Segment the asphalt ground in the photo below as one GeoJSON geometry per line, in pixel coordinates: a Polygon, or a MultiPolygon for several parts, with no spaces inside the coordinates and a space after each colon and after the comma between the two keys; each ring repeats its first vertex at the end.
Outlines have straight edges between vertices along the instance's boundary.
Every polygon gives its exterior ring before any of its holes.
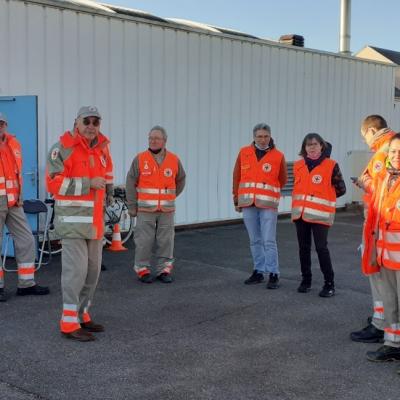
{"type": "Polygon", "coordinates": [[[278,237],[281,271],[281,287],[277,290],[267,290],[264,284],[248,286],[242,283],[250,274],[252,265],[247,234],[242,224],[193,230],[177,231],[176,238],[175,282],[169,285],[158,282],[148,285],[139,282],[132,271],[133,243],[126,253],[104,253],[104,261],[109,270],[102,272],[92,311],[93,320],[105,325],[106,332],[97,334],[98,340],[90,343],[79,343],[62,338],[58,330],[61,307],[60,276],[60,258],[54,258],[52,264],[43,268],[37,275],[37,282],[51,286],[50,296],[15,297],[16,275],[11,273],[6,276],[9,301],[0,304],[0,399],[15,400],[48,399],[109,399],[174,400],[327,399],[397,399],[400,395],[400,376],[396,372],[400,363],[373,363],[366,360],[365,352],[381,345],[353,343],[349,338],[350,331],[363,327],[372,310],[368,280],[360,274],[358,247],[362,221],[357,213],[340,212],[330,233],[329,244],[336,274],[336,296],[327,299],[317,296],[323,282],[315,253],[313,257],[314,277],[312,292],[305,294],[296,293],[300,278],[295,229],[288,219],[280,219],[278,225],[278,237]]]}

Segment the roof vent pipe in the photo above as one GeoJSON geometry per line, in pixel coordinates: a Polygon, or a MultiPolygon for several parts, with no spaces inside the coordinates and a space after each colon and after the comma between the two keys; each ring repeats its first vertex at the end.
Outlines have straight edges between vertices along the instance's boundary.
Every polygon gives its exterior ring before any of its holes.
{"type": "Polygon", "coordinates": [[[340,25],[340,47],[339,52],[346,55],[351,55],[350,46],[350,40],[351,34],[350,36],[351,24],[351,0],[341,0],[340,25]]]}

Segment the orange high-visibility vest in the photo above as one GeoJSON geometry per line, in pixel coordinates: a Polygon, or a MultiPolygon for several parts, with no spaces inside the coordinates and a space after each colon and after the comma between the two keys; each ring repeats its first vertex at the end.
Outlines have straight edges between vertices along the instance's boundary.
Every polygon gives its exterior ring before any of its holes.
{"type": "Polygon", "coordinates": [[[362,259],[362,270],[367,275],[379,272],[380,267],[395,270],[400,270],[400,178],[397,179],[389,190],[387,188],[388,180],[390,175],[384,170],[375,177],[373,184],[374,189],[369,206],[368,215],[363,234],[365,246],[362,259]]]}
{"type": "Polygon", "coordinates": [[[7,203],[8,207],[14,206],[17,202],[20,195],[20,191],[22,187],[22,162],[21,147],[15,136],[8,133],[5,133],[4,141],[0,147],[2,155],[0,165],[0,195],[7,195],[7,203]]]}
{"type": "Polygon", "coordinates": [[[176,188],[176,178],[179,166],[179,160],[177,156],[167,150],[163,161],[159,166],[149,150],[138,154],[139,170],[139,178],[137,186],[138,211],[153,212],[159,211],[166,212],[171,212],[175,210],[176,188]]]}
{"type": "Polygon", "coordinates": [[[294,176],[294,185],[292,195],[292,221],[302,218],[305,222],[317,223],[329,226],[333,224],[336,207],[336,192],[331,182],[333,170],[337,162],[326,157],[320,164],[310,171],[309,171],[304,159],[296,161],[293,168],[294,176]]]}
{"type": "Polygon", "coordinates": [[[275,148],[268,151],[263,158],[258,161],[256,155],[255,148],[252,144],[240,150],[241,173],[238,191],[238,207],[245,207],[255,206],[261,208],[267,208],[278,209],[280,197],[280,190],[281,190],[279,178],[280,168],[284,154],[275,148]]]}

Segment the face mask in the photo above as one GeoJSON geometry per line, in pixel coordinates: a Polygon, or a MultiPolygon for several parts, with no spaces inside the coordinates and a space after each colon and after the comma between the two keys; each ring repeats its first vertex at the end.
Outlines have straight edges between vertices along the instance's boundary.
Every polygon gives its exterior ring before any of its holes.
{"type": "Polygon", "coordinates": [[[254,142],[255,147],[260,150],[263,151],[267,150],[269,147],[269,145],[268,145],[265,147],[264,148],[260,146],[256,143],[254,142]]]}

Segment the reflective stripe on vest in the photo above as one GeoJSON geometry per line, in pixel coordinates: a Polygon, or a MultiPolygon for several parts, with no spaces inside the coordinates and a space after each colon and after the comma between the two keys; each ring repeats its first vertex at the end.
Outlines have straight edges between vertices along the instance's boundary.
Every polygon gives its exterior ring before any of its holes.
{"type": "Polygon", "coordinates": [[[332,171],[337,162],[330,159],[325,159],[322,163],[310,171],[303,160],[295,161],[294,170],[295,178],[292,196],[292,206],[291,217],[293,221],[301,218],[305,221],[313,223],[317,223],[329,226],[333,224],[336,208],[336,194],[331,182],[332,171]]]}
{"type": "MultiPolygon", "coordinates": [[[[82,195],[83,182],[82,178],[76,177],[77,178],[74,178],[75,185],[74,194],[72,195],[78,196],[82,195]]],[[[70,178],[65,177],[60,187],[58,195],[66,195],[68,189],[71,182],[70,178]]]]}
{"type": "Polygon", "coordinates": [[[95,205],[94,201],[88,200],[76,200],[64,199],[66,200],[57,199],[55,203],[56,209],[57,210],[56,217],[59,222],[68,223],[75,223],[92,224],[94,219],[93,218],[93,209],[95,205]],[[80,207],[80,215],[76,215],[76,209],[80,207]]]}
{"type": "Polygon", "coordinates": [[[139,169],[139,180],[136,188],[137,194],[138,211],[153,212],[158,211],[167,212],[171,212],[175,210],[176,189],[176,184],[175,180],[178,172],[178,157],[172,153],[166,151],[165,158],[159,166],[156,161],[148,150],[138,155],[139,169]]]}
{"type": "Polygon", "coordinates": [[[376,244],[377,256],[378,264],[387,267],[390,269],[400,270],[400,232],[383,231],[382,229],[379,229],[379,233],[378,240],[376,244]]]}
{"type": "Polygon", "coordinates": [[[278,209],[281,190],[279,180],[279,175],[283,154],[276,149],[272,149],[266,153],[262,159],[258,160],[255,153],[255,147],[253,145],[242,148],[240,152],[241,174],[238,190],[238,207],[248,207],[254,205],[260,208],[267,208],[278,209]]]}

